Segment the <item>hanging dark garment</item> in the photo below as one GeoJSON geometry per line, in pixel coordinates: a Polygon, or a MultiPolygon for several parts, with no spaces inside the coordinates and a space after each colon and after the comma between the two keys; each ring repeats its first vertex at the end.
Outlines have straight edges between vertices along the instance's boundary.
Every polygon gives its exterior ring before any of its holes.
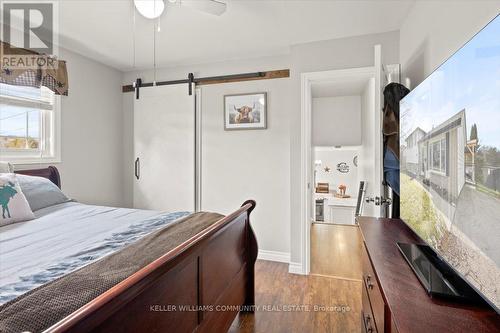
{"type": "Polygon", "coordinates": [[[387,148],[391,150],[399,161],[399,128],[400,108],[399,104],[400,100],[410,92],[406,87],[398,83],[390,83],[385,88],[383,93],[384,95],[383,122],[384,150],[387,148]]]}
{"type": "Polygon", "coordinates": [[[399,218],[399,207],[400,181],[399,174],[400,170],[399,161],[400,157],[399,154],[400,150],[399,133],[400,108],[399,101],[411,91],[399,83],[390,83],[385,87],[384,91],[383,126],[383,159],[384,183],[390,186],[392,190],[392,196],[393,200],[392,207],[392,218],[399,218]]]}

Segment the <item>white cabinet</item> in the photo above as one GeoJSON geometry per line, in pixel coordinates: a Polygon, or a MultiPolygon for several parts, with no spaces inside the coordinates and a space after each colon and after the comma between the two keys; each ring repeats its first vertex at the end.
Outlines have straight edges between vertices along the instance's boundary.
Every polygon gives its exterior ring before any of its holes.
{"type": "Polygon", "coordinates": [[[328,208],[330,217],[330,221],[336,224],[340,224],[355,225],[355,216],[356,198],[346,198],[342,199],[333,197],[328,200],[328,208]]]}
{"type": "Polygon", "coordinates": [[[324,221],[316,221],[318,222],[336,224],[355,225],[355,211],[357,200],[354,198],[345,198],[343,199],[334,197],[330,194],[321,194],[315,193],[315,200],[323,199],[323,207],[324,221]]]}
{"type": "Polygon", "coordinates": [[[329,219],[324,221],[331,221],[331,223],[340,224],[355,225],[355,207],[347,206],[341,206],[329,205],[327,211],[328,211],[329,219]]]}

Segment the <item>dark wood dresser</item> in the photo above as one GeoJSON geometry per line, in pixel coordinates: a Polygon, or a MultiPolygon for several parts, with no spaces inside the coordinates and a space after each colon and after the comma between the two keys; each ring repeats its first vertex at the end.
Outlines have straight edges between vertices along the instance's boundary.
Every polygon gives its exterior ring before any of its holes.
{"type": "Polygon", "coordinates": [[[405,333],[462,332],[500,332],[500,316],[490,309],[474,307],[434,298],[430,298],[401,254],[396,245],[396,241],[415,243],[423,243],[420,238],[400,220],[392,219],[379,219],[363,217],[357,218],[364,241],[363,262],[362,327],[364,332],[370,333],[393,332],[405,333]]]}

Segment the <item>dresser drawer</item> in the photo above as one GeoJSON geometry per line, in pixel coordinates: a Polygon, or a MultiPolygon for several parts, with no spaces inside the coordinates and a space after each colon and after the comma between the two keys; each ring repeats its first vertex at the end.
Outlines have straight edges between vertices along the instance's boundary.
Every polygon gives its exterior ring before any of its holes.
{"type": "Polygon", "coordinates": [[[362,320],[362,332],[369,333],[377,333],[376,325],[375,324],[373,315],[367,291],[365,286],[363,284],[362,289],[362,314],[361,312],[362,320]]]}
{"type": "Polygon", "coordinates": [[[363,276],[363,283],[366,289],[373,314],[374,319],[376,327],[379,332],[390,332],[390,327],[386,329],[385,326],[385,318],[389,318],[388,313],[385,313],[385,309],[386,309],[379,286],[366,250],[365,247],[362,252],[363,276]]]}

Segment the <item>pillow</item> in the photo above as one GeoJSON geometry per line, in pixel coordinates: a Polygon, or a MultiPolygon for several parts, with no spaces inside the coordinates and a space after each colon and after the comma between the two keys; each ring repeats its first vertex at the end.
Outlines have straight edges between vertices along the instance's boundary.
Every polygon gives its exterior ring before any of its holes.
{"type": "Polygon", "coordinates": [[[9,224],[33,219],[35,217],[21,189],[15,174],[9,173],[0,173],[0,226],[8,225],[9,224]]]}
{"type": "Polygon", "coordinates": [[[66,202],[71,201],[57,186],[48,179],[41,177],[16,174],[21,188],[33,212],[43,208],[66,202]]]}

